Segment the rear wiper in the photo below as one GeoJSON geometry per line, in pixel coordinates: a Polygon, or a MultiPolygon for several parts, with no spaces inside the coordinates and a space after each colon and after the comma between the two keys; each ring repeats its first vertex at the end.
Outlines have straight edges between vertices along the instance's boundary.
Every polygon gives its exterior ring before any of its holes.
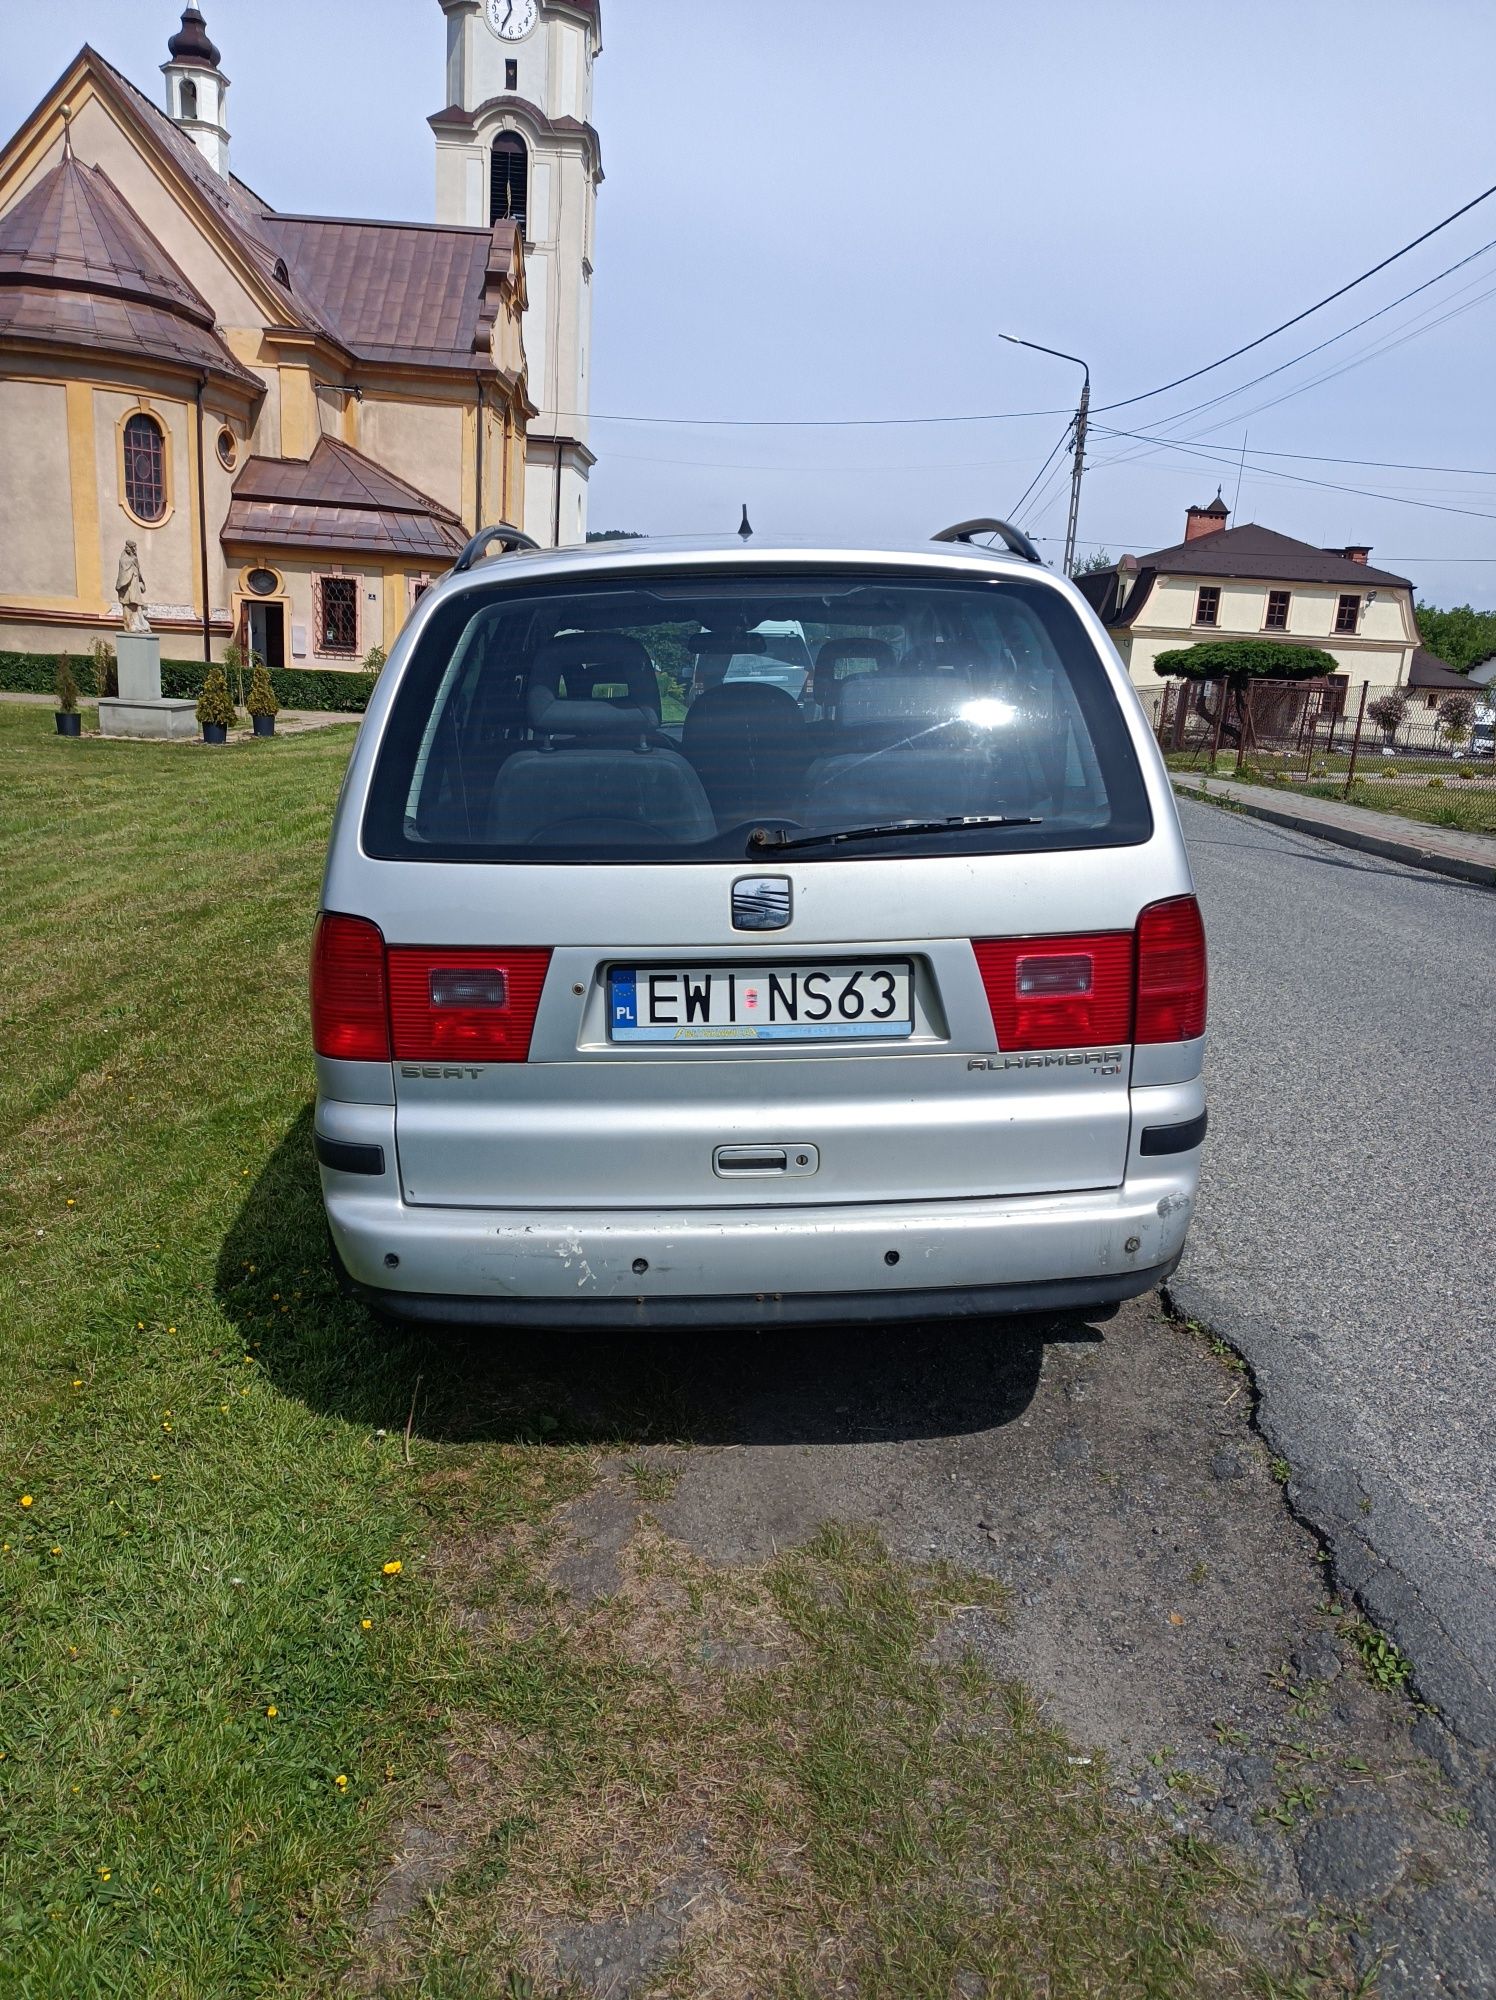
{"type": "Polygon", "coordinates": [[[940,834],[958,830],[1043,824],[1042,819],[1032,816],[969,815],[934,819],[912,819],[792,836],[781,829],[754,827],[749,836],[749,846],[780,850],[799,849],[822,844],[835,844],[891,836],[916,836],[940,834]]]}

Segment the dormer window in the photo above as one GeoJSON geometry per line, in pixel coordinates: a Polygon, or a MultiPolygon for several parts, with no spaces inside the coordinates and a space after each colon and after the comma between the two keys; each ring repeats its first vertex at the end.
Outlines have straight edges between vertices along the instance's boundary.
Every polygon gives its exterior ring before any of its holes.
{"type": "Polygon", "coordinates": [[[275,262],[273,269],[273,274],[276,284],[289,291],[291,287],[289,271],[284,259],[278,258],[275,262]]]}

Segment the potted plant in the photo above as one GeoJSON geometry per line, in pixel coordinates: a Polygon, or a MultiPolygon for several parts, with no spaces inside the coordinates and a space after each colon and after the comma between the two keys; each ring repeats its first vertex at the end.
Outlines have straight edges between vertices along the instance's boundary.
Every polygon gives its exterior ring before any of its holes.
{"type": "Polygon", "coordinates": [[[54,684],[58,703],[58,710],[55,718],[57,733],[63,736],[75,737],[81,734],[81,718],[77,710],[79,688],[68,656],[63,655],[58,658],[54,684]]]}
{"type": "Polygon", "coordinates": [[[275,730],[275,720],[280,704],[274,690],[269,672],[263,661],[255,657],[245,704],[252,719],[254,734],[258,736],[272,736],[275,730]]]}
{"type": "Polygon", "coordinates": [[[206,674],[202,693],[196,705],[196,715],[202,729],[204,743],[221,744],[226,742],[228,729],[235,720],[235,708],[222,667],[213,666],[206,674]]]}

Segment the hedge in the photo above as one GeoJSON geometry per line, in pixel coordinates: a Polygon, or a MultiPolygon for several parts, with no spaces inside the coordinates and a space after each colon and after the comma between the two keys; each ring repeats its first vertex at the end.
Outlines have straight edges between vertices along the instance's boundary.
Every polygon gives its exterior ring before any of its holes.
{"type": "MultiPolygon", "coordinates": [[[[292,669],[273,670],[269,678],[284,709],[360,713],[365,709],[378,677],[359,671],[292,669]]],[[[58,654],[0,652],[0,691],[54,694],[58,654]]],[[[165,697],[195,699],[202,691],[205,663],[162,660],[162,692],[165,697]]],[[[95,686],[90,658],[86,652],[69,656],[85,698],[91,697],[95,686]]],[[[243,678],[247,693],[248,669],[243,678]]]]}

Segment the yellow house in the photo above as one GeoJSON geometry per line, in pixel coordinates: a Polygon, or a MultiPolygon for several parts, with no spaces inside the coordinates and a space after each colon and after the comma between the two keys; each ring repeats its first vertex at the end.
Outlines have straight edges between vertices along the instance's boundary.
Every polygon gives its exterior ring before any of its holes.
{"type": "Polygon", "coordinates": [[[113,585],[123,543],[134,540],[147,586],[147,613],[169,656],[215,658],[236,634],[274,666],[356,667],[373,647],[389,648],[414,601],[482,522],[523,520],[528,401],[522,328],[526,300],[523,243],[512,218],[486,226],[415,225],[279,214],[229,171],[226,82],[200,12],[189,5],[167,48],[165,112],[86,46],[0,153],[0,650],[78,652],[122,625],[113,585]]]}
{"type": "Polygon", "coordinates": [[[1228,528],[1228,511],[1219,493],[1211,504],[1188,509],[1184,541],[1077,579],[1078,583],[1108,629],[1140,694],[1159,694],[1165,684],[1153,670],[1159,654],[1212,640],[1254,638],[1312,645],[1334,656],[1342,700],[1365,682],[1389,689],[1406,683],[1419,645],[1411,581],[1369,565],[1369,547],[1319,548],[1254,523],[1228,528]]]}

